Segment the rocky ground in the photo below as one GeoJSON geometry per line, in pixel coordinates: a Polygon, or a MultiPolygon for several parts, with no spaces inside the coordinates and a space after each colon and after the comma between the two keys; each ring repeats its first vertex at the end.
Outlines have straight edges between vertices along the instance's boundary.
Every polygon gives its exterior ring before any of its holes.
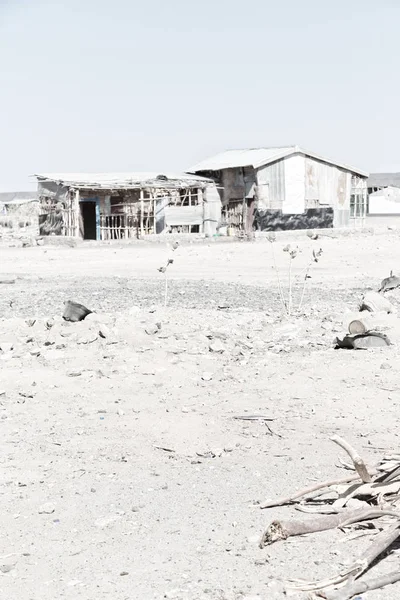
{"type": "MultiPolygon", "coordinates": [[[[372,541],[337,530],[293,539],[260,550],[258,543],[264,527],[275,518],[294,515],[290,507],[261,511],[258,502],[292,492],[316,481],[343,476],[337,449],[328,438],[336,433],[346,438],[373,464],[387,451],[398,451],[400,384],[398,373],[399,348],[396,340],[391,347],[366,351],[333,350],[333,339],[346,331],[345,324],[366,290],[375,288],[400,262],[400,241],[396,233],[375,236],[353,236],[343,239],[279,238],[272,247],[268,242],[188,244],[174,252],[165,245],[0,248],[0,285],[0,396],[1,498],[0,597],[33,600],[112,598],[118,600],[173,598],[184,600],[238,600],[283,598],[283,581],[288,578],[322,578],[337,572],[372,541]],[[302,250],[292,263],[293,307],[297,310],[302,292],[302,281],[313,250],[324,249],[320,261],[312,265],[301,310],[287,318],[280,299],[272,250],[285,294],[289,284],[288,242],[302,250]],[[65,299],[83,303],[96,312],[79,324],[62,320],[65,299]],[[158,270],[172,256],[175,262],[169,267],[168,304],[164,308],[164,277],[158,270]],[[256,415],[268,417],[271,421],[236,418],[256,415]]],[[[375,570],[380,573],[397,569],[399,558],[394,551],[375,570]]],[[[397,597],[397,586],[365,595],[371,600],[397,597]]],[[[400,296],[396,291],[387,294],[397,308],[400,296]]]]}

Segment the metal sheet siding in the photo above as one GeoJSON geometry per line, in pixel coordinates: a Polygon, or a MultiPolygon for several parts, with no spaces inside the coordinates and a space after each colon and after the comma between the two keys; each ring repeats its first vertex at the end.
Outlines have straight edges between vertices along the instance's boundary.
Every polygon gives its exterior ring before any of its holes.
{"type": "Polygon", "coordinates": [[[280,160],[257,170],[257,180],[260,206],[264,208],[281,209],[285,200],[285,167],[284,160],[280,160]]]}
{"type": "Polygon", "coordinates": [[[170,207],[172,206],[165,207],[165,218],[167,226],[192,225],[201,225],[203,222],[203,205],[197,205],[199,206],[170,207]]]}
{"type": "Polygon", "coordinates": [[[285,159],[285,200],[282,209],[283,214],[302,214],[305,210],[305,158],[301,155],[297,154],[285,159]]]}
{"type": "Polygon", "coordinates": [[[321,205],[328,205],[343,210],[349,209],[350,198],[349,173],[335,166],[323,163],[310,158],[306,158],[305,172],[306,176],[305,181],[305,194],[306,200],[318,200],[321,205]]]}

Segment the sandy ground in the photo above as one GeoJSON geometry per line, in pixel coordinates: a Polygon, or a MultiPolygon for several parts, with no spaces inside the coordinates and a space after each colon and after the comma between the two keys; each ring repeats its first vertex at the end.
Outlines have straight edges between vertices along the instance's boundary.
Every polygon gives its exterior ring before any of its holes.
{"type": "MultiPolygon", "coordinates": [[[[388,450],[398,451],[400,389],[398,345],[364,352],[332,350],[334,336],[344,333],[343,320],[355,309],[364,291],[375,288],[400,262],[400,242],[397,233],[311,241],[305,236],[291,241],[302,250],[293,263],[292,280],[300,277],[314,249],[323,248],[322,260],[313,265],[300,316],[283,317],[269,242],[187,244],[173,253],[164,245],[0,248],[0,275],[16,276],[15,284],[0,284],[0,418],[1,478],[0,597],[12,600],[101,599],[125,600],[175,598],[185,600],[230,600],[283,598],[281,579],[329,577],[351,561],[372,541],[369,536],[351,540],[348,533],[334,531],[289,540],[260,551],[258,544],[263,528],[274,519],[296,515],[291,507],[262,511],[255,503],[292,492],[310,483],[346,474],[339,466],[340,451],[328,438],[336,432],[357,447],[370,464],[375,462],[388,450]],[[63,301],[73,299],[98,312],[80,324],[62,322],[63,301]],[[157,269],[171,256],[168,307],[163,306],[164,281],[157,269]],[[233,417],[258,414],[272,418],[268,428],[263,421],[238,420],[233,417]]],[[[282,251],[287,241],[281,238],[273,245],[284,288],[288,286],[288,254],[282,251]]],[[[369,600],[399,597],[399,586],[367,594],[369,600]]],[[[392,553],[374,571],[381,573],[398,568],[398,554],[392,553]]],[[[301,285],[294,285],[294,307],[298,307],[301,285]]]]}

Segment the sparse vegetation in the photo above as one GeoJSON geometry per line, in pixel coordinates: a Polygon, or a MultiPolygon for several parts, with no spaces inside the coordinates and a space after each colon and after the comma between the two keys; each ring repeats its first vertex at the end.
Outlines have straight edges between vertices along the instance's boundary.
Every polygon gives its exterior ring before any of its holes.
{"type": "MultiPolygon", "coordinates": [[[[281,303],[284,311],[287,316],[292,316],[294,308],[294,302],[293,291],[298,287],[293,277],[293,262],[302,252],[299,247],[288,244],[283,248],[283,252],[287,253],[289,258],[288,269],[288,290],[286,298],[282,285],[280,272],[277,266],[274,248],[274,243],[276,240],[276,233],[270,233],[267,238],[271,245],[274,271],[276,275],[281,303]]],[[[312,256],[304,269],[300,272],[300,281],[303,281],[299,303],[296,312],[299,313],[303,305],[307,281],[310,277],[310,271],[313,265],[318,262],[324,251],[320,248],[318,251],[312,250],[312,256]]],[[[307,233],[309,239],[318,239],[318,237],[312,237],[307,233]]]]}

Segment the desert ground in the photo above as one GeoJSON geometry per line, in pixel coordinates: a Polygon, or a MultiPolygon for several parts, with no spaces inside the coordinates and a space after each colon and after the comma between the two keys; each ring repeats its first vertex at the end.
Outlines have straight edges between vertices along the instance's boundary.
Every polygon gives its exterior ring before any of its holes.
{"type": "MultiPolygon", "coordinates": [[[[398,373],[400,349],[396,340],[390,347],[361,351],[333,349],[333,340],[346,332],[346,322],[366,291],[379,289],[380,281],[400,265],[399,231],[310,239],[303,233],[278,235],[275,242],[205,241],[181,244],[175,252],[166,242],[103,245],[0,247],[0,363],[1,532],[0,541],[0,597],[9,600],[101,599],[264,600],[284,598],[284,581],[295,578],[316,579],[332,576],[353,561],[372,539],[354,528],[295,537],[260,550],[259,541],[264,528],[276,518],[307,518],[289,506],[262,510],[258,504],[323,480],[347,476],[339,459],[347,456],[329,438],[336,433],[353,445],[370,465],[389,452],[399,452],[400,379],[398,373]],[[292,263],[293,315],[285,316],[273,261],[274,255],[284,293],[288,294],[290,257],[283,249],[289,243],[300,251],[292,263]],[[84,304],[95,313],[80,323],[66,323],[62,318],[66,299],[84,304]],[[305,269],[318,249],[324,250],[317,264],[313,261],[299,312],[305,269]],[[165,276],[157,270],[169,260],[167,307],[164,303],[165,276]],[[237,419],[245,416],[266,416],[272,421],[237,419]]],[[[399,555],[393,550],[367,577],[399,569],[399,555]]],[[[365,594],[367,600],[395,599],[400,594],[400,584],[365,594]]],[[[400,304],[400,290],[386,294],[397,308],[400,304]]]]}

